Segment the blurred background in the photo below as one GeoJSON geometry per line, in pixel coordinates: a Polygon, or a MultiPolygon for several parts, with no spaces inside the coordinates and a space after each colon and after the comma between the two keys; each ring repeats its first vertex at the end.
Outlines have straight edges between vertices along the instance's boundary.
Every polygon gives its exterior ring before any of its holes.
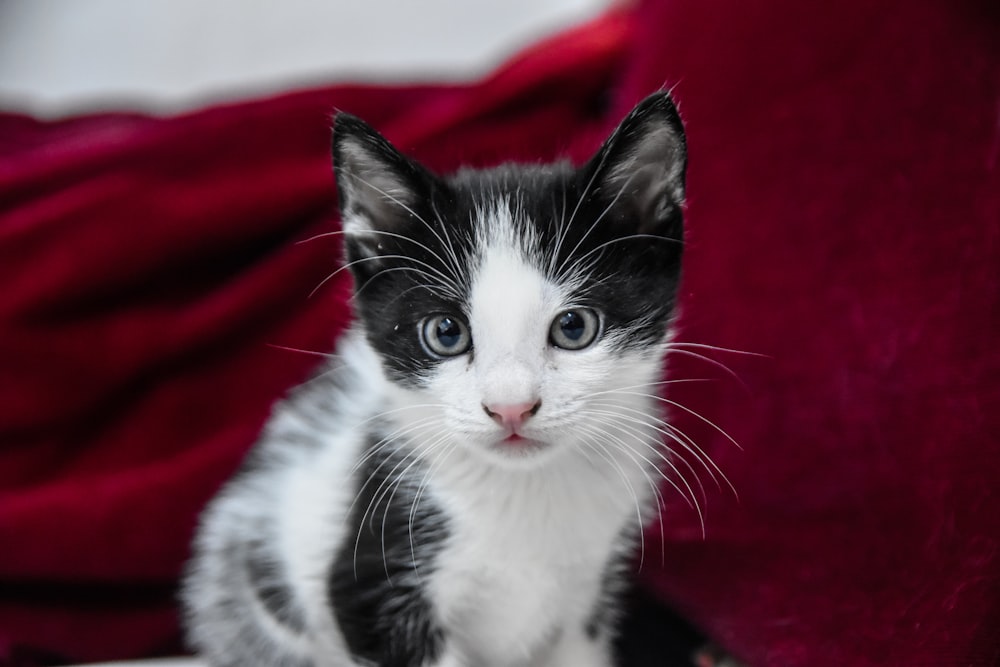
{"type": "Polygon", "coordinates": [[[542,37],[600,14],[612,0],[506,0],[502,2],[474,2],[455,0],[337,2],[326,0],[289,0],[279,3],[256,0],[143,0],[81,0],[69,3],[58,0],[0,0],[0,107],[50,117],[113,106],[163,114],[224,100],[337,81],[468,80],[480,77],[518,50],[542,37]]]}
{"type": "MultiPolygon", "coordinates": [[[[834,3],[728,0],[412,0],[283,0],[0,0],[0,667],[35,667],[180,654],[176,587],[198,513],[254,442],[274,400],[313,371],[317,357],[294,350],[326,350],[346,320],[348,285],[328,280],[339,251],[329,147],[331,110],[354,112],[434,170],[515,160],[586,159],[638,99],[669,86],[685,119],[690,154],[681,341],[764,354],[719,356],[745,382],[678,383],[669,396],[707,419],[678,411],[671,419],[728,475],[740,498],[707,486],[705,526],[677,494],[665,493],[663,525],[650,527],[640,585],[650,604],[636,605],[625,631],[653,639],[628,665],[667,665],[666,606],[750,666],[1000,665],[1000,382],[1000,5],[994,0],[846,0],[834,3]],[[711,427],[715,423],[732,435],[742,451],[711,427]]],[[[678,378],[707,377],[696,359],[682,357],[670,366],[678,378]]]]}

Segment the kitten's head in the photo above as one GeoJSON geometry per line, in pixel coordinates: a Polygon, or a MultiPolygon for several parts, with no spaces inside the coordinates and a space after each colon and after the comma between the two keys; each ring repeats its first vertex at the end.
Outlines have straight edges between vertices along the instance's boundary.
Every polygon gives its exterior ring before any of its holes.
{"type": "Polygon", "coordinates": [[[648,97],[629,114],[589,162],[577,169],[566,163],[542,166],[504,166],[440,177],[400,153],[371,127],[346,113],[336,117],[333,151],[345,238],[345,251],[355,282],[355,303],[368,340],[380,356],[399,408],[394,412],[402,426],[423,431],[425,446],[466,445],[500,463],[542,461],[546,453],[597,446],[616,428],[619,440],[646,428],[630,410],[648,413],[674,309],[681,265],[686,147],[681,121],[667,92],[648,97]]]}

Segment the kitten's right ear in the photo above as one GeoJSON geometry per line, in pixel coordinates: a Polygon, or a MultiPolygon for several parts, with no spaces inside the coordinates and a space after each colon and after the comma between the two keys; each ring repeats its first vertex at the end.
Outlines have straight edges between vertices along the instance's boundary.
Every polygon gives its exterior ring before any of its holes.
{"type": "Polygon", "coordinates": [[[661,91],[647,97],[631,111],[582,171],[583,182],[591,184],[598,195],[608,202],[608,220],[618,219],[629,222],[636,227],[623,229],[622,233],[644,233],[680,239],[682,232],[681,208],[685,197],[686,141],[682,122],[669,92],[661,91]]]}
{"type": "Polygon", "coordinates": [[[413,210],[420,200],[427,196],[432,177],[428,171],[403,155],[367,123],[352,115],[340,111],[334,120],[333,158],[343,229],[349,235],[379,230],[398,232],[399,226],[415,215],[413,210]]]}

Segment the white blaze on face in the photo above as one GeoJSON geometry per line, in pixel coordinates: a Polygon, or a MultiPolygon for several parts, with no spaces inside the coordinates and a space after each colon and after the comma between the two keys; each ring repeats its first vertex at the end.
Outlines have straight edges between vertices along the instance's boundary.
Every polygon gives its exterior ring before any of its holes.
{"type": "Polygon", "coordinates": [[[475,371],[482,402],[486,405],[511,404],[531,404],[539,399],[541,376],[544,368],[549,316],[553,307],[545,279],[539,271],[527,264],[522,254],[512,247],[492,246],[487,249],[474,281],[470,296],[470,323],[475,346],[475,371]]]}
{"type": "Polygon", "coordinates": [[[500,203],[481,217],[479,241],[482,252],[469,295],[470,325],[474,342],[474,366],[476,389],[483,405],[533,404],[541,398],[543,373],[545,369],[549,320],[559,305],[559,293],[529,260],[530,239],[524,238],[515,230],[509,207],[500,203]]]}

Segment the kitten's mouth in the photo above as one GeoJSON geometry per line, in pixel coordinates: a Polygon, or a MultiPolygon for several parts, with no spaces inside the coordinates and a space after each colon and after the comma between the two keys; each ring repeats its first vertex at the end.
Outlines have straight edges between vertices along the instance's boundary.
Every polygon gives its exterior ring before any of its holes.
{"type": "Polygon", "coordinates": [[[544,448],[544,443],[523,436],[515,432],[508,435],[497,443],[494,447],[508,452],[521,454],[532,452],[544,448]]]}

